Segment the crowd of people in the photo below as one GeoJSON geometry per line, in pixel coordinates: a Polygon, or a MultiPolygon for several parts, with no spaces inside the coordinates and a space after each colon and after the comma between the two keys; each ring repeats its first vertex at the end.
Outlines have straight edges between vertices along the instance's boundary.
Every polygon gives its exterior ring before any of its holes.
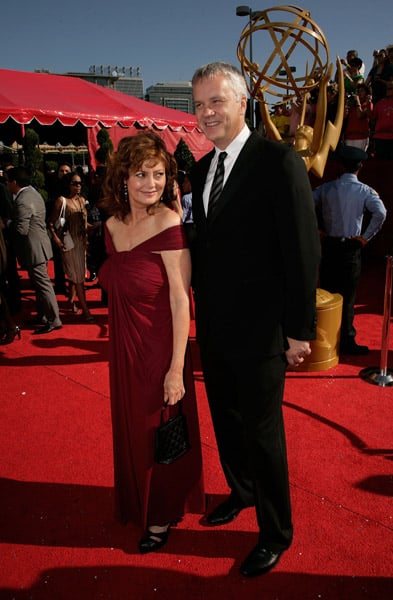
{"type": "MultiPolygon", "coordinates": [[[[343,144],[360,148],[379,159],[393,160],[393,44],[374,52],[372,66],[368,72],[362,59],[356,50],[349,50],[342,61],[345,93],[345,104],[344,119],[340,139],[343,144]]],[[[295,98],[289,104],[284,101],[275,105],[272,112],[271,118],[283,140],[293,143],[303,108],[303,98],[295,98]]],[[[334,121],[338,99],[337,73],[335,79],[330,82],[327,88],[327,120],[334,121]]],[[[313,127],[315,121],[318,92],[318,87],[307,96],[304,114],[304,126],[313,127]]],[[[313,73],[312,77],[317,81],[320,73],[313,73]]]]}
{"type": "Polygon", "coordinates": [[[3,162],[0,183],[0,240],[2,251],[0,290],[0,344],[8,344],[19,338],[23,327],[37,326],[33,334],[46,334],[62,327],[57,296],[64,295],[68,300],[69,311],[77,315],[80,311],[85,322],[92,323],[94,318],[89,309],[85,291],[85,282],[94,280],[104,255],[102,232],[102,222],[105,218],[98,207],[100,193],[96,191],[97,181],[90,185],[82,168],[74,168],[68,163],[60,163],[56,173],[49,173],[46,184],[47,200],[32,186],[29,172],[22,166],[14,167],[11,158],[3,162]],[[22,323],[15,324],[16,315],[20,315],[22,306],[19,267],[27,270],[36,298],[35,312],[22,323]],[[54,287],[48,273],[47,262],[53,259],[54,287]]]}
{"type": "MultiPolygon", "coordinates": [[[[156,552],[168,542],[171,529],[188,512],[205,512],[200,433],[188,338],[190,323],[190,286],[195,303],[196,332],[206,389],[221,463],[229,490],[228,498],[209,512],[202,522],[211,528],[232,522],[244,508],[254,507],[258,529],[256,543],[239,568],[244,577],[260,576],[274,567],[292,543],[293,529],[285,435],[282,407],[286,369],[301,365],[311,352],[310,341],[316,338],[316,290],[320,276],[329,291],[344,294],[343,353],[360,354],[368,350],[354,341],[353,309],[360,270],[360,250],[380,229],[387,213],[377,193],[356,180],[366,153],[347,132],[348,145],[341,155],[345,172],[339,182],[312,191],[304,159],[288,144],[271,141],[246,125],[247,90],[244,78],[236,67],[219,61],[197,69],[192,79],[196,116],[200,129],[215,148],[185,173],[179,174],[178,165],[160,137],[151,131],[124,137],[109,156],[104,172],[98,172],[96,186],[88,186],[82,171],[63,163],[48,184],[48,205],[31,185],[25,168],[5,165],[2,194],[1,281],[1,343],[11,343],[21,332],[13,319],[18,310],[12,304],[8,285],[17,261],[28,273],[36,294],[38,335],[62,328],[55,292],[65,294],[74,313],[77,298],[85,321],[92,322],[84,287],[90,253],[90,279],[98,274],[108,307],[110,392],[113,436],[115,515],[124,524],[131,521],[143,530],[138,546],[141,553],[156,552]],[[169,465],[155,461],[155,434],[165,409],[175,417],[180,403],[188,424],[191,449],[169,465]],[[46,266],[52,256],[57,260],[54,288],[46,266]],[[373,216],[363,232],[362,219],[366,207],[373,216]],[[340,214],[346,201],[353,205],[343,220],[340,214]],[[7,260],[7,245],[16,252],[7,260]],[[321,260],[320,229],[324,240],[321,260]],[[337,261],[343,264],[338,278],[337,261]]],[[[348,84],[365,114],[376,114],[360,76],[363,64],[349,55],[345,67],[348,84]]],[[[386,79],[386,99],[392,82],[386,79]]]]}

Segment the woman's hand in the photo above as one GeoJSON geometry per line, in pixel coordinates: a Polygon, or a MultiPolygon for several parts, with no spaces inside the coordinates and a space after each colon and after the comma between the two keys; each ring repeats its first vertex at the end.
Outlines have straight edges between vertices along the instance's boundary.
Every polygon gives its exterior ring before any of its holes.
{"type": "Polygon", "coordinates": [[[167,403],[169,405],[174,405],[184,397],[185,391],[183,377],[183,371],[176,370],[170,369],[167,373],[164,380],[164,403],[167,403]]]}

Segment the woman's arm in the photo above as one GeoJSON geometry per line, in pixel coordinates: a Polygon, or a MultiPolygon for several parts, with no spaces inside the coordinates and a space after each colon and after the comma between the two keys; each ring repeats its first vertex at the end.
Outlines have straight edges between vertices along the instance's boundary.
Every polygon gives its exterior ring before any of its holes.
{"type": "Polygon", "coordinates": [[[357,116],[361,119],[366,118],[370,119],[372,115],[372,103],[368,100],[362,104],[361,105],[360,100],[361,99],[357,98],[356,105],[357,116]]]}
{"type": "Polygon", "coordinates": [[[63,250],[63,242],[58,236],[56,231],[54,225],[59,217],[62,209],[63,201],[63,197],[58,197],[56,200],[48,222],[48,227],[50,231],[55,244],[59,249],[63,250]]]}
{"type": "Polygon", "coordinates": [[[167,273],[169,284],[170,304],[172,316],[173,336],[173,345],[172,360],[164,381],[164,402],[168,402],[169,405],[175,405],[184,395],[185,391],[183,377],[184,358],[189,334],[190,321],[189,294],[191,274],[191,263],[189,249],[180,249],[182,250],[166,251],[161,252],[162,259],[167,273]]]}

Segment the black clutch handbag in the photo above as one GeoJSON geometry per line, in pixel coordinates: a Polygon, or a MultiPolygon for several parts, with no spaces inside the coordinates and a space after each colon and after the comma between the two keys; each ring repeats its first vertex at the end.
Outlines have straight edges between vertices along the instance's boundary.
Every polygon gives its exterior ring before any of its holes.
{"type": "Polygon", "coordinates": [[[186,419],[182,411],[182,407],[181,402],[178,402],[178,415],[165,420],[164,415],[166,411],[166,406],[161,410],[161,419],[160,424],[155,434],[155,438],[154,459],[156,463],[163,464],[170,464],[187,452],[190,448],[188,432],[186,419]]]}

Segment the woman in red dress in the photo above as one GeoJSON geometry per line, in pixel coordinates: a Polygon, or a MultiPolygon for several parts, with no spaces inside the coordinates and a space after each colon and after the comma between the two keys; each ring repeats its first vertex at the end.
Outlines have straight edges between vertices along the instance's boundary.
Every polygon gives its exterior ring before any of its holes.
{"type": "Polygon", "coordinates": [[[171,208],[176,200],[175,186],[177,169],[175,160],[169,155],[162,140],[151,132],[123,138],[108,165],[102,206],[111,215],[104,226],[108,257],[99,272],[100,282],[108,294],[110,352],[109,357],[114,456],[115,495],[117,516],[123,522],[133,521],[146,532],[138,544],[141,553],[155,551],[167,542],[171,524],[181,519],[186,511],[200,513],[204,510],[201,449],[194,387],[188,347],[189,319],[190,256],[179,214],[171,208]],[[188,425],[192,449],[169,466],[154,463],[154,434],[159,424],[164,402],[174,414],[181,399],[188,425]]]}

